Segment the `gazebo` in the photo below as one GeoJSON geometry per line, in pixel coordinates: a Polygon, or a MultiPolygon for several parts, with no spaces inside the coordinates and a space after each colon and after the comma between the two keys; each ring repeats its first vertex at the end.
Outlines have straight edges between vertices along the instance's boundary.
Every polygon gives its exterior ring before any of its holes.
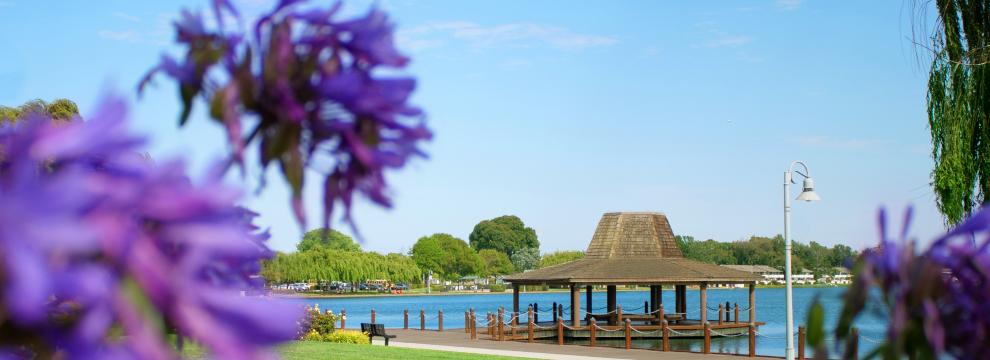
{"type": "Polygon", "coordinates": [[[755,325],[755,285],[762,277],[746,272],[686,259],[677,245],[667,217],[661,212],[615,212],[603,214],[583,259],[508,276],[504,279],[513,286],[513,315],[518,316],[521,285],[564,285],[570,287],[570,321],[574,328],[591,319],[606,320],[611,326],[623,321],[622,311],[616,308],[616,290],[618,285],[630,285],[649,286],[648,309],[639,314],[626,313],[624,318],[658,326],[662,319],[683,326],[702,327],[708,322],[707,290],[709,286],[746,284],[749,288],[749,320],[739,325],[738,312],[735,320],[741,330],[745,326],[755,325]],[[697,286],[700,302],[699,319],[687,319],[686,294],[688,286],[697,286]],[[605,286],[607,293],[606,314],[592,314],[593,286],[605,286]],[[660,311],[663,286],[673,287],[675,294],[675,311],[660,311]],[[581,315],[580,290],[584,286],[586,293],[586,316],[581,315]]]}

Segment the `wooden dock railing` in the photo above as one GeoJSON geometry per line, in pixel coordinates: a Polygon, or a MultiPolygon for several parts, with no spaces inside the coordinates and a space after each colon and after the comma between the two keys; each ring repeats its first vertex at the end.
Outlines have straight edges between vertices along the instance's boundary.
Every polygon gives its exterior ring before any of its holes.
{"type": "MultiPolygon", "coordinates": [[[[700,353],[711,354],[712,336],[729,336],[717,331],[728,329],[746,329],[746,333],[735,332],[736,336],[748,336],[748,357],[755,357],[757,350],[756,337],[761,335],[757,330],[758,323],[741,323],[738,315],[740,311],[738,304],[731,307],[720,304],[718,321],[699,324],[672,324],[664,316],[664,309],[662,304],[653,313],[657,316],[655,320],[645,319],[640,314],[624,315],[621,308],[617,305],[614,320],[622,319],[620,323],[615,325],[599,325],[597,317],[588,315],[586,326],[566,326],[562,316],[555,316],[554,326],[550,327],[540,326],[537,320],[536,304],[526,308],[526,324],[521,326],[519,313],[512,312],[513,316],[506,321],[506,310],[500,307],[496,313],[488,312],[485,318],[486,333],[490,339],[499,341],[510,340],[524,340],[530,343],[536,342],[538,331],[544,331],[540,337],[547,337],[546,331],[553,331],[559,345],[564,345],[568,331],[588,331],[589,347],[597,347],[602,331],[609,332],[621,331],[625,349],[631,349],[633,333],[658,335],[662,339],[660,351],[671,351],[670,342],[673,333],[683,336],[691,336],[692,330],[695,337],[700,332],[703,342],[700,353]],[[636,326],[632,324],[633,318],[646,324],[636,326]],[[524,337],[517,335],[520,330],[527,332],[524,337]]],[[[464,331],[471,340],[478,340],[477,329],[478,321],[474,308],[464,311],[464,331]]],[[[857,358],[860,334],[858,328],[852,328],[849,341],[845,351],[846,358],[857,358]]],[[[806,360],[806,327],[798,327],[797,340],[797,359],[806,360]]],[[[442,309],[437,311],[437,331],[442,332],[444,328],[444,315],[442,309]]],[[[339,329],[346,329],[347,311],[342,309],[339,316],[339,329]]],[[[425,309],[420,309],[420,330],[426,330],[426,316],[425,309]]],[[[409,329],[409,310],[403,309],[403,329],[409,329]]],[[[373,323],[377,321],[377,310],[370,309],[370,318],[373,323]]],[[[562,310],[562,306],[554,305],[556,311],[562,310]]],[[[617,336],[605,336],[614,340],[617,336]]]]}

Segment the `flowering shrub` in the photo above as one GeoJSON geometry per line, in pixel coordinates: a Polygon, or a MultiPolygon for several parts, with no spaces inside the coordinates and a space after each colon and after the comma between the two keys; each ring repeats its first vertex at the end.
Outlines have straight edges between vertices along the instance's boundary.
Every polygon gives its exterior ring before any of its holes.
{"type": "Polygon", "coordinates": [[[364,344],[370,344],[370,340],[367,333],[356,331],[340,330],[324,335],[322,341],[334,343],[364,344]]]}
{"type": "Polygon", "coordinates": [[[335,315],[330,309],[324,312],[322,312],[317,304],[312,307],[306,309],[306,315],[300,324],[300,332],[304,337],[309,335],[310,333],[315,332],[318,334],[329,334],[335,331],[335,326],[340,316],[335,315]]]}
{"type": "Polygon", "coordinates": [[[223,19],[228,16],[239,19],[238,11],[226,0],[214,0],[213,13],[218,27],[208,30],[200,14],[186,11],[175,25],[178,43],[186,48],[185,57],[178,60],[166,55],[141,81],[139,92],[160,72],[177,82],[183,105],[179,120],[180,124],[187,122],[196,98],[208,105],[211,116],[225,127],[233,155],[231,161],[244,167],[244,149],[256,142],[261,168],[276,162],[292,190],[292,207],[299,223],[304,223],[302,192],[307,167],[326,174],[323,184],[324,224],[328,225],[335,204],[339,202],[344,208],[343,218],[350,223],[350,211],[354,193],[362,193],[381,206],[391,206],[391,201],[386,192],[385,169],[401,167],[412,156],[424,154],[418,149],[419,143],[430,138],[432,133],[423,125],[421,110],[406,103],[416,84],[413,78],[379,76],[383,69],[402,69],[409,61],[393,47],[393,28],[385,13],[373,8],[363,17],[347,20],[337,20],[339,2],[327,9],[300,9],[301,0],[281,0],[246,31],[227,26],[223,19]]]}
{"type": "MultiPolygon", "coordinates": [[[[886,359],[913,358],[939,358],[946,356],[962,359],[983,359],[990,355],[990,253],[990,208],[985,208],[932,243],[925,252],[917,253],[915,241],[906,239],[912,211],[907,211],[898,241],[888,237],[885,212],[881,211],[879,217],[881,241],[878,247],[865,251],[857,261],[854,270],[856,278],[846,294],[845,303],[836,332],[836,338],[851,341],[850,330],[854,320],[865,311],[879,311],[890,319],[885,342],[872,353],[886,359]]],[[[820,336],[811,336],[821,321],[809,321],[809,342],[824,350],[820,336]]],[[[845,357],[850,358],[855,354],[846,353],[845,357]]]]}
{"type": "Polygon", "coordinates": [[[307,341],[323,341],[323,335],[318,332],[315,330],[309,330],[311,331],[305,333],[300,339],[300,340],[307,341]]]}
{"type": "Polygon", "coordinates": [[[241,192],[222,184],[219,172],[213,172],[195,182],[186,177],[183,162],[171,161],[156,166],[139,154],[144,140],[127,134],[125,123],[127,108],[123,100],[110,97],[87,120],[54,125],[51,119],[35,113],[14,124],[0,125],[0,356],[165,359],[177,356],[166,340],[165,329],[171,329],[207,347],[216,357],[246,359],[268,357],[267,346],[293,338],[300,311],[295,304],[249,296],[261,288],[262,279],[256,277],[260,260],[273,255],[264,243],[268,237],[250,224],[255,214],[235,205],[241,192]]]}

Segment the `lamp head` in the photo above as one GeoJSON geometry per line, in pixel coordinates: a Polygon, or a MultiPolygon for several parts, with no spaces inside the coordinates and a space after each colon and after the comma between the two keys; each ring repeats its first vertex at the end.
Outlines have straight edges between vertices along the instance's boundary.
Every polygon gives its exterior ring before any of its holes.
{"type": "Polygon", "coordinates": [[[805,178],[803,184],[803,190],[801,194],[796,198],[796,200],[809,202],[814,201],[819,201],[822,199],[814,192],[814,184],[812,178],[805,178]]]}

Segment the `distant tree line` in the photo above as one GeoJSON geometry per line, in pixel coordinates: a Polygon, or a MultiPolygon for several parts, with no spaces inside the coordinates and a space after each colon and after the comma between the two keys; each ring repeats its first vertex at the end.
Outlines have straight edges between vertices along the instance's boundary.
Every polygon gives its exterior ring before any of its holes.
{"type": "MultiPolygon", "coordinates": [[[[686,258],[708,263],[719,264],[765,265],[781,269],[784,267],[784,238],[779,235],[772,237],[752,236],[746,240],[731,242],[720,242],[710,239],[702,241],[696,240],[691,236],[683,236],[679,235],[674,238],[686,258]]],[[[847,261],[859,254],[848,246],[840,244],[828,247],[813,241],[809,244],[792,241],[792,268],[796,271],[800,269],[808,269],[818,274],[833,272],[834,267],[844,266],[847,261]]]]}
{"type": "Polygon", "coordinates": [[[263,262],[261,274],[270,283],[322,282],[339,281],[358,283],[369,280],[384,279],[394,282],[417,282],[422,276],[422,270],[407,256],[395,253],[384,255],[373,252],[364,252],[352,238],[335,230],[317,229],[306,233],[294,253],[277,253],[275,257],[263,262]]]}
{"type": "Polygon", "coordinates": [[[383,278],[394,282],[420,282],[426,273],[432,273],[435,278],[446,280],[457,280],[466,276],[484,277],[505,275],[544,266],[535,229],[526,226],[517,216],[507,215],[479,222],[469,236],[470,242],[445,233],[438,233],[421,237],[407,254],[393,254],[383,255],[372,252],[364,252],[352,238],[335,230],[318,229],[307,232],[297,245],[295,253],[277,253],[274,258],[262,263],[262,274],[269,283],[279,283],[344,281],[354,283],[383,278]]]}

